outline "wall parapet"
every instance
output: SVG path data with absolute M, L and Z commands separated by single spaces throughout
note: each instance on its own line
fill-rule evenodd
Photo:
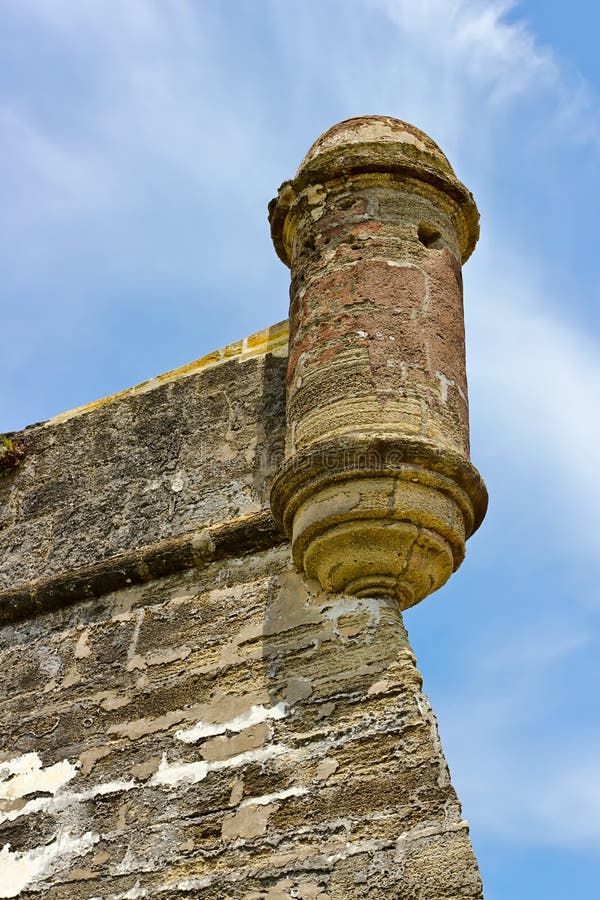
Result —
M 19 585 L 15 588 L 0 591 L 0 627 L 75 603 L 97 598 L 114 591 L 149 582 L 192 568 L 198 568 L 218 560 L 246 555 L 270 549 L 287 542 L 268 509 L 211 527 L 199 528 L 193 531 L 112 556 L 97 563 Z
M 212 369 L 232 360 L 241 362 L 269 353 L 287 352 L 289 333 L 289 324 L 287 319 L 213 351 L 191 362 L 116 393 L 112 394 L 59 414 L 42 423 L 44 427 L 50 427 L 95 410 L 104 405 L 151 391 L 160 386 Z
M 65 415 L 60 419 L 29 427 L 16 436 L 27 452 L 19 468 L 0 480 L 0 591 L 16 591 L 18 587 L 40 579 L 61 580 L 84 567 L 111 565 L 109 560 L 143 552 L 145 547 L 255 514 L 266 508 L 273 474 L 284 452 L 287 323 L 282 323 L 241 341 L 185 368 L 139 387 L 114 398 Z

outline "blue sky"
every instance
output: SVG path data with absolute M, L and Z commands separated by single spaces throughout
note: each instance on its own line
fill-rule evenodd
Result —
M 0 12 L 0 261 L 3 306 L 0 366 L 0 431 L 14 430 L 175 367 L 287 316 L 288 273 L 270 247 L 265 207 L 281 181 L 292 175 L 310 143 L 332 123 L 356 114 L 381 113 L 409 120 L 436 138 L 477 200 L 482 216 L 482 240 L 465 270 L 473 460 L 486 478 L 492 499 L 488 519 L 469 545 L 468 560 L 447 587 L 405 616 L 483 872 L 487 900 L 553 900 L 600 895 L 600 735 L 598 658 L 600 622 L 600 353 L 598 229 L 600 142 L 600 70 L 597 51 L 600 6 L 581 0 L 506 4 L 477 0 L 252 0 L 126 0 L 4 0 Z

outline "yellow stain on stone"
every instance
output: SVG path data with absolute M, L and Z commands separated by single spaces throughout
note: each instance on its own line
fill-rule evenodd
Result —
M 163 385 L 218 366 L 226 362 L 236 359 L 240 362 L 269 353 L 280 354 L 287 352 L 289 331 L 287 319 L 210 353 L 183 366 L 145 381 L 132 387 L 65 412 L 60 413 L 43 424 L 48 427 L 60 424 L 70 419 L 87 413 L 107 404 L 150 391 Z

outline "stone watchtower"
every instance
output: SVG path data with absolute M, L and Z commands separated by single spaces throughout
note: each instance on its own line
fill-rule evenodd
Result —
M 483 896 L 478 869 L 400 612 L 442 586 L 464 558 L 466 540 L 483 520 L 488 496 L 469 455 L 461 267 L 479 237 L 477 207 L 435 142 L 417 129 L 393 118 L 365 117 L 342 122 L 321 136 L 269 208 L 276 253 L 291 269 L 290 319 L 173 372 L 10 437 L 25 457 L 0 475 L 0 658 L 5 674 L 0 720 L 0 897 L 37 896 L 78 900 L 156 897 L 245 898 L 249 900 L 380 898 L 477 900 Z
M 277 474 L 271 497 L 272 510 L 291 539 L 294 562 L 326 590 L 361 596 L 388 596 L 405 609 L 443 585 L 464 558 L 465 540 L 482 521 L 488 499 L 481 478 L 470 462 L 461 265 L 471 254 L 478 236 L 478 215 L 472 196 L 455 176 L 445 156 L 427 135 L 404 123 L 378 116 L 346 121 L 326 132 L 310 149 L 293 181 L 284 183 L 270 209 L 273 240 L 278 254 L 292 269 L 287 397 L 286 462 Z

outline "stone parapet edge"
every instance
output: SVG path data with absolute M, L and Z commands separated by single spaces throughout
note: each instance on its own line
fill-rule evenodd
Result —
M 202 528 L 115 555 L 99 562 L 63 573 L 29 582 L 0 591 L 0 628 L 52 610 L 97 598 L 117 590 L 153 581 L 181 571 L 204 566 L 214 561 L 234 556 L 242 556 L 269 549 L 288 542 L 267 509 L 219 524 Z
M 233 360 L 240 362 L 269 353 L 287 352 L 289 332 L 288 323 L 286 319 L 204 356 L 196 360 L 119 392 L 91 402 L 82 406 L 61 413 L 42 423 L 42 427 L 52 427 L 76 417 L 85 414 L 109 403 L 148 392 L 163 385 L 216 367 Z

